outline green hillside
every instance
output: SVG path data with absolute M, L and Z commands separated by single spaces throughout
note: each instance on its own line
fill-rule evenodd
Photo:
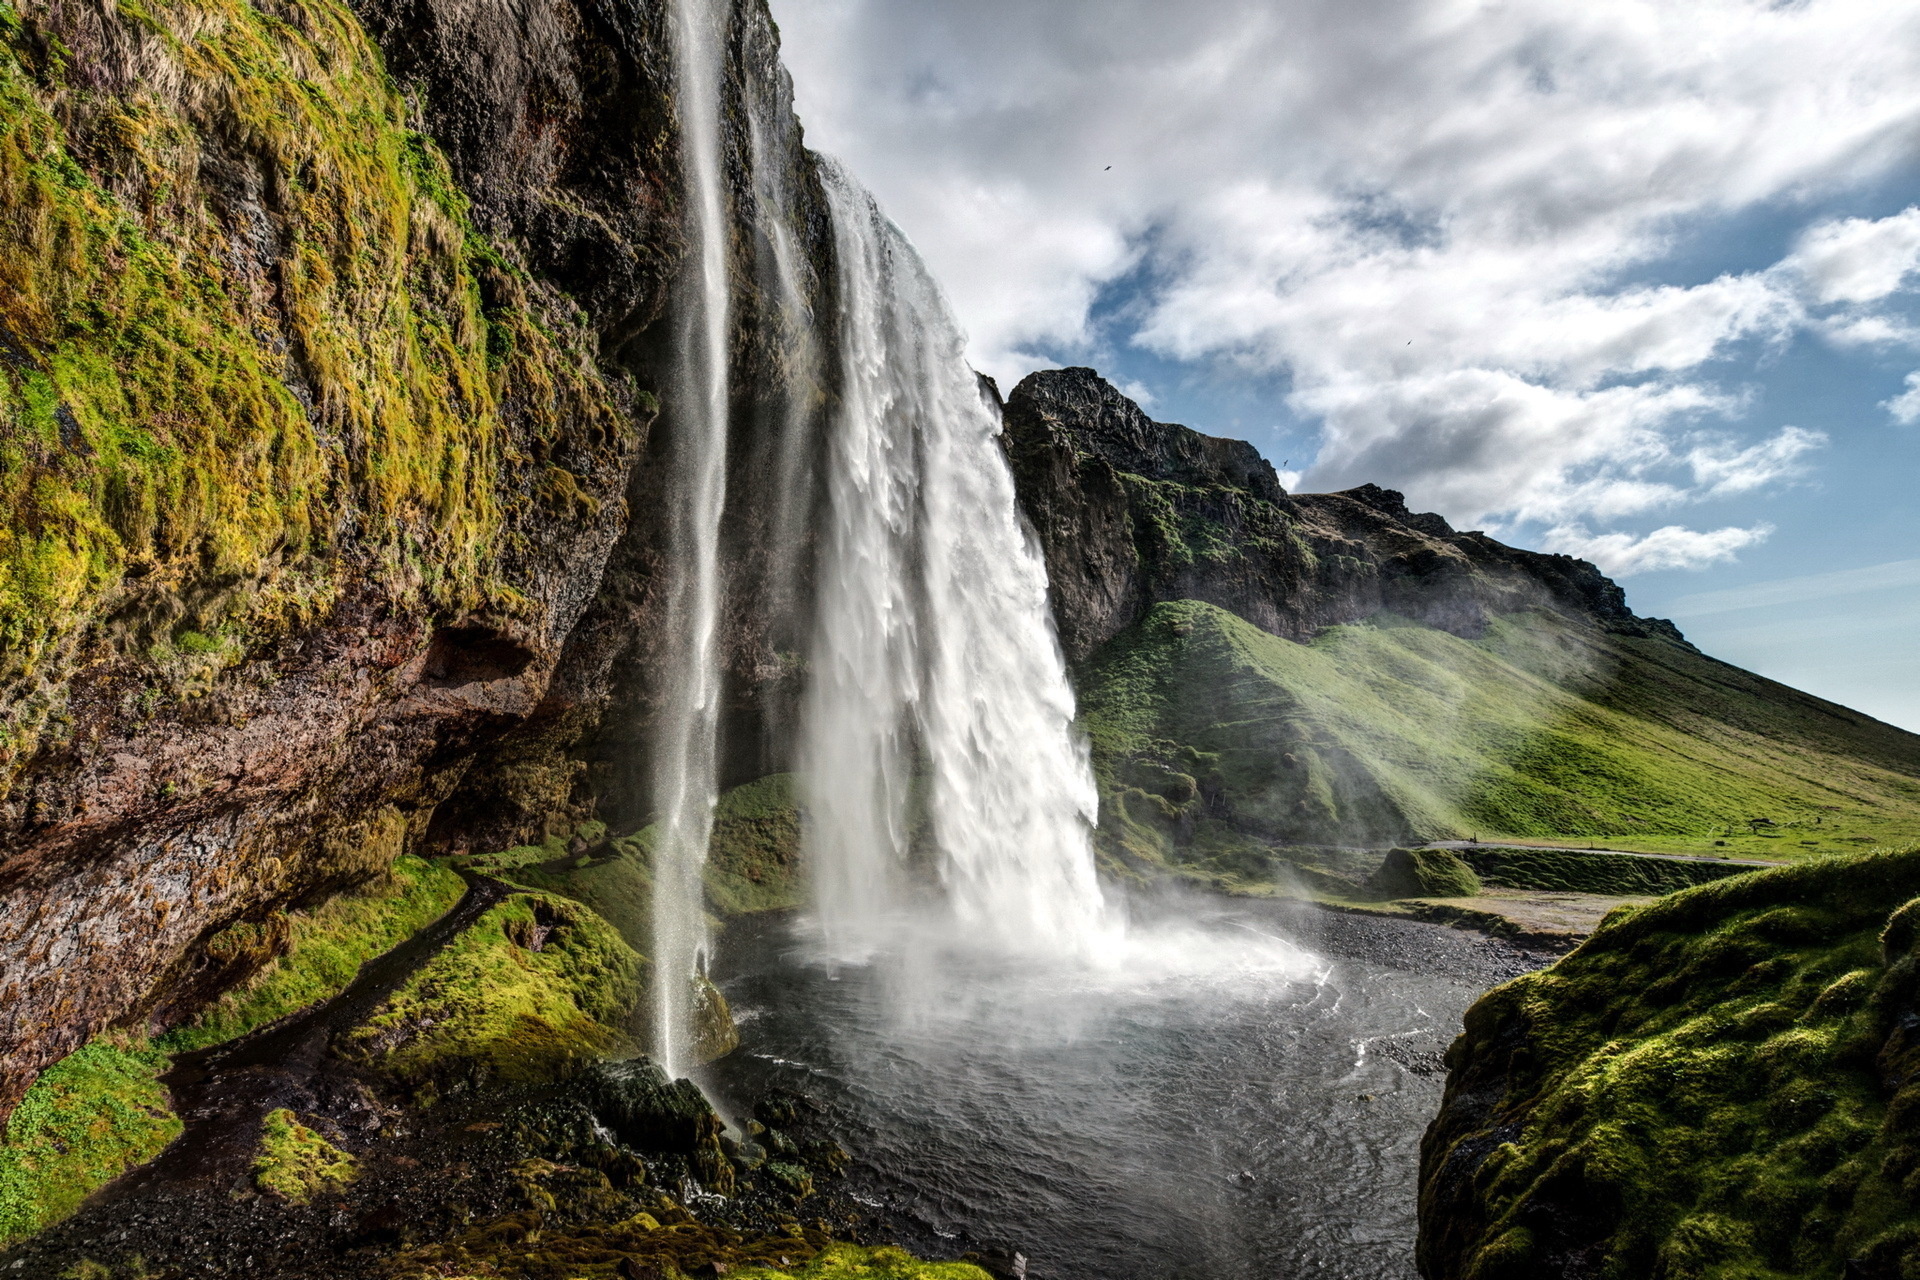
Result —
M 1372 845 L 1467 837 L 1606 843 L 1610 847 L 1782 858 L 1861 849 L 1920 836 L 1920 738 L 1662 640 L 1616 635 L 1543 610 L 1504 615 L 1474 641 L 1386 615 L 1326 631 L 1307 645 L 1276 637 L 1215 606 L 1183 600 L 1160 605 L 1093 655 L 1079 673 L 1081 704 L 1104 794 L 1102 833 L 1107 851 L 1124 859 L 1230 861 L 1270 845 Z

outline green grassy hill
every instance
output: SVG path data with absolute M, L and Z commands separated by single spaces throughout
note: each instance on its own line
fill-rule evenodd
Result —
M 1545 610 L 1503 615 L 1476 641 L 1386 615 L 1325 631 L 1305 645 L 1274 636 L 1213 605 L 1165 602 L 1099 649 L 1078 671 L 1082 711 L 1103 788 L 1102 843 L 1122 860 L 1211 861 L 1229 868 L 1276 844 L 1338 846 L 1468 837 L 1604 843 L 1616 848 L 1787 858 L 1906 841 L 1920 834 L 1920 737 L 1713 660 L 1672 641 L 1616 634 Z

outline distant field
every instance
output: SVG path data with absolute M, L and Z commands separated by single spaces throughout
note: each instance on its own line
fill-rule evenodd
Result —
M 1364 846 L 1470 838 L 1789 862 L 1909 843 L 1920 837 L 1920 737 L 1661 640 L 1610 634 L 1545 611 L 1507 615 L 1473 641 L 1388 616 L 1329 630 L 1307 645 L 1274 636 L 1215 606 L 1184 600 L 1160 606 L 1097 653 L 1078 674 L 1083 716 L 1103 790 L 1102 848 L 1119 861 L 1214 864 L 1225 874 L 1251 875 L 1262 850 L 1279 845 Z

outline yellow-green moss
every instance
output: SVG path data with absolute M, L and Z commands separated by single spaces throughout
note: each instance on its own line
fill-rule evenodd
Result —
M 0 298 L 0 686 L 33 687 L 0 726 L 0 764 L 30 749 L 87 626 L 135 567 L 145 594 L 195 584 L 193 612 L 176 634 L 134 636 L 139 652 L 202 648 L 224 628 L 261 637 L 325 608 L 341 585 L 335 531 L 347 527 L 390 593 L 436 608 L 515 607 L 492 568 L 504 550 L 501 478 L 518 464 L 502 431 L 504 403 L 536 434 L 556 430 L 565 409 L 607 439 L 618 433 L 584 333 L 544 328 L 523 278 L 471 226 L 442 156 L 407 124 L 407 109 L 365 32 L 341 0 L 294 0 L 268 13 L 242 0 L 148 0 L 102 11 L 109 34 L 69 54 L 52 13 L 0 3 Z
M 866 1248 L 850 1245 L 836 1245 L 824 1250 L 803 1266 L 788 1269 L 755 1268 L 739 1273 L 744 1276 L 783 1280 L 987 1280 L 986 1273 L 972 1264 L 963 1262 L 927 1262 L 916 1259 L 902 1250 L 890 1247 Z
M 165 1056 L 133 1038 L 110 1035 L 98 1038 L 45 1071 L 10 1116 L 0 1148 L 0 1246 L 35 1232 L 71 1213 L 87 1195 L 128 1169 L 155 1157 L 182 1129 L 158 1076 L 167 1063 Z
M 191 1023 L 162 1037 L 158 1044 L 170 1052 L 182 1052 L 224 1042 L 340 993 L 350 985 L 365 962 L 393 948 L 445 913 L 464 894 L 464 881 L 454 873 L 409 855 L 399 858 L 388 873 L 359 888 L 337 896 L 311 910 L 288 913 L 289 948 L 248 981 L 221 996 L 217 1003 Z M 209 946 L 216 951 L 223 940 L 218 935 Z
M 343 1039 L 341 1052 L 416 1090 L 423 1100 L 452 1088 L 495 1082 L 524 1083 L 556 1078 L 578 1062 L 634 1050 L 630 1019 L 641 984 L 641 959 L 612 926 L 578 902 L 549 894 L 519 895 L 491 909 L 415 975 L 366 1022 Z
M 269 1113 L 264 1122 L 259 1153 L 253 1167 L 254 1184 L 261 1190 L 293 1204 L 306 1204 L 317 1195 L 344 1190 L 359 1174 L 357 1159 L 330 1144 L 324 1137 L 302 1124 L 295 1112 L 282 1108 Z
M 1911 923 L 1920 907 L 1893 910 L 1920 892 L 1920 850 L 1900 854 L 1847 858 L 1742 876 L 1615 913 L 1587 944 L 1554 967 L 1499 987 L 1469 1010 L 1465 1033 L 1449 1053 L 1450 1101 L 1427 1141 L 1422 1211 L 1429 1266 L 1471 1280 L 1536 1276 L 1556 1247 L 1598 1248 L 1600 1280 L 1766 1277 L 1830 1280 L 1849 1258 L 1870 1257 L 1878 1275 L 1909 1274 L 1920 1261 L 1920 1086 L 1911 1030 L 1920 981 Z

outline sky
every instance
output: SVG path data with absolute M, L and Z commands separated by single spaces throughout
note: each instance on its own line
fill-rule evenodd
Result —
M 1037 367 L 1092 364 L 1160 419 L 1254 442 L 1298 492 L 1371 482 L 1405 491 L 1410 504 L 1521 546 L 1586 556 L 1622 582 L 1637 613 L 1670 617 L 1706 652 L 1920 732 L 1920 0 L 1586 0 L 905 0 L 772 0 L 809 143 L 848 162 L 925 256 L 970 333 L 972 361 L 1007 387 Z

